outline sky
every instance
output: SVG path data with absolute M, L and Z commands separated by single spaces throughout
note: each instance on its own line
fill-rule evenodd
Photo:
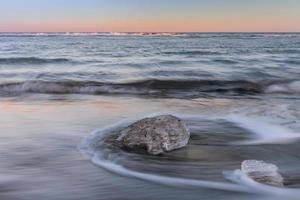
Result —
M 3 32 L 300 32 L 300 0 L 0 0 L 0 31 Z

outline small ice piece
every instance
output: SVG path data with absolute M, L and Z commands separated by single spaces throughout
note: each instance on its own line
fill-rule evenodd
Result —
M 241 167 L 241 171 L 254 180 L 260 183 L 262 183 L 274 186 L 278 186 L 282 187 L 283 185 L 283 178 L 278 172 L 278 168 L 276 165 L 257 160 L 246 160 L 242 162 Z

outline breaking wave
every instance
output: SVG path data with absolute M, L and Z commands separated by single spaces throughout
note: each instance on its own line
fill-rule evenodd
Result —
M 265 93 L 283 93 L 287 94 L 294 93 L 299 94 L 300 92 L 300 81 L 293 81 L 291 82 L 283 83 L 273 84 L 267 87 L 265 91 L 267 92 Z
M 246 145 L 269 144 L 281 144 L 292 143 L 296 141 L 300 140 L 300 134 L 294 131 L 282 126 L 269 123 L 261 119 L 239 115 L 230 115 L 223 119 L 234 123 L 246 130 L 247 130 L 251 133 L 253 133 L 256 137 L 250 140 L 238 142 L 233 142 L 236 144 L 242 145 L 242 144 Z
M 170 55 L 192 55 L 190 56 L 197 55 L 219 55 L 223 53 L 217 51 L 213 51 L 197 50 L 186 50 L 184 51 L 168 51 L 162 52 L 163 54 Z
M 58 63 L 65 63 L 70 61 L 69 59 L 61 58 L 47 58 L 29 57 L 11 57 L 9 58 L 0 58 L 0 64 L 12 65 L 21 64 L 41 64 Z
M 287 93 L 296 94 L 300 93 L 300 81 L 294 81 L 287 83 L 275 83 L 271 84 L 239 80 L 235 81 L 211 80 L 155 80 L 147 80 L 131 82 L 119 83 L 84 81 L 62 81 L 58 82 L 44 81 L 30 81 L 0 84 L 0 94 L 11 95 L 16 95 L 26 93 L 64 94 L 89 94 L 93 95 L 102 94 L 136 95 L 167 98 L 193 98 L 220 95 L 227 95 L 231 96 L 240 95 L 254 95 L 268 93 Z
M 144 81 L 140 81 L 124 83 L 114 83 L 92 82 L 87 82 L 65 81 L 59 82 L 37 81 L 29 81 L 13 83 L 8 83 L 0 85 L 0 93 L 5 94 L 35 93 L 64 94 L 122 94 L 141 95 L 163 97 L 184 97 L 189 98 L 201 96 L 211 93 L 236 94 L 254 94 L 262 92 L 261 86 L 255 83 L 244 81 L 212 81 L 208 80 L 200 81 L 190 81 L 168 80 L 146 80 Z

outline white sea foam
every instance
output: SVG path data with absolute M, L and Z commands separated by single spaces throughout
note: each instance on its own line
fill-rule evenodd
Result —
M 218 116 L 210 115 L 212 116 L 204 115 L 200 115 L 176 113 L 171 114 L 186 120 L 222 120 L 230 122 L 247 131 L 244 133 L 249 133 L 251 134 L 249 139 L 233 143 L 233 144 L 244 145 L 248 145 L 271 144 L 281 144 L 292 143 L 300 140 L 300 133 L 293 130 L 289 128 L 276 123 L 275 123 L 269 121 L 277 121 L 275 120 L 266 120 L 267 116 L 263 118 L 258 116 L 248 116 L 245 114 L 231 114 L 223 116 Z M 154 113 L 147 116 L 148 117 L 152 117 L 158 115 L 165 114 L 169 114 L 171 113 L 158 112 L 160 113 Z M 279 111 L 282 112 L 281 108 Z
M 265 90 L 266 93 L 296 93 L 296 94 L 300 93 L 300 81 L 298 80 L 299 81 L 294 81 L 287 83 L 275 84 L 268 86 Z
M 248 188 L 253 191 L 255 191 L 258 193 L 269 195 L 273 198 L 269 198 L 273 200 L 276 199 L 281 200 L 285 198 L 287 198 L 293 200 L 299 199 L 300 191 L 299 189 L 295 189 L 280 187 L 275 187 L 268 185 L 259 183 L 255 181 L 248 176 L 240 170 L 236 170 L 232 171 L 227 171 L 223 173 L 224 177 L 229 180 L 240 185 Z
M 115 163 L 101 158 L 101 155 L 96 154 L 93 158 L 92 161 L 99 166 L 109 171 L 123 176 L 135 178 L 148 181 L 151 182 L 170 186 L 181 187 L 197 187 L 222 190 L 228 191 L 245 192 L 251 193 L 252 191 L 249 189 L 245 187 L 230 183 L 199 180 L 179 178 L 162 176 L 144 173 L 133 171 Z
M 89 83 L 64 82 L 58 83 L 60 82 L 55 82 L 33 81 L 25 81 L 27 82 L 13 83 L 5 83 L 0 86 L 0 92 L 10 94 L 36 93 L 55 94 L 138 94 L 143 94 L 143 92 L 150 94 L 153 90 L 147 90 L 147 91 L 140 89 L 132 87 L 118 87 L 114 85 L 107 85 L 103 84 L 103 85 L 95 83 L 87 84 Z
M 276 144 L 291 143 L 296 141 L 300 139 L 300 134 L 294 131 L 282 126 L 269 123 L 262 119 L 257 117 L 248 117 L 240 115 L 230 115 L 224 118 L 224 119 L 233 123 L 234 123 L 240 127 L 254 134 L 255 138 L 254 139 L 241 142 L 236 142 L 239 144 Z

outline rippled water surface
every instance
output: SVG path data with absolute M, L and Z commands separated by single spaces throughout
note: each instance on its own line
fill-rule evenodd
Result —
M 300 157 L 299 153 L 300 133 L 300 34 L 292 33 L 235 33 L 217 34 L 191 33 L 165 34 L 67 33 L 0 33 L 0 172 L 0 199 L 200 199 L 297 199 L 300 193 Z M 141 118 L 165 113 L 176 115 L 185 121 L 191 132 L 191 138 L 187 147 L 161 156 L 151 156 L 125 150 L 119 147 L 115 140 L 122 128 Z M 269 187 L 252 181 L 239 172 L 241 162 L 250 159 L 263 160 L 277 165 L 284 179 L 284 188 Z

